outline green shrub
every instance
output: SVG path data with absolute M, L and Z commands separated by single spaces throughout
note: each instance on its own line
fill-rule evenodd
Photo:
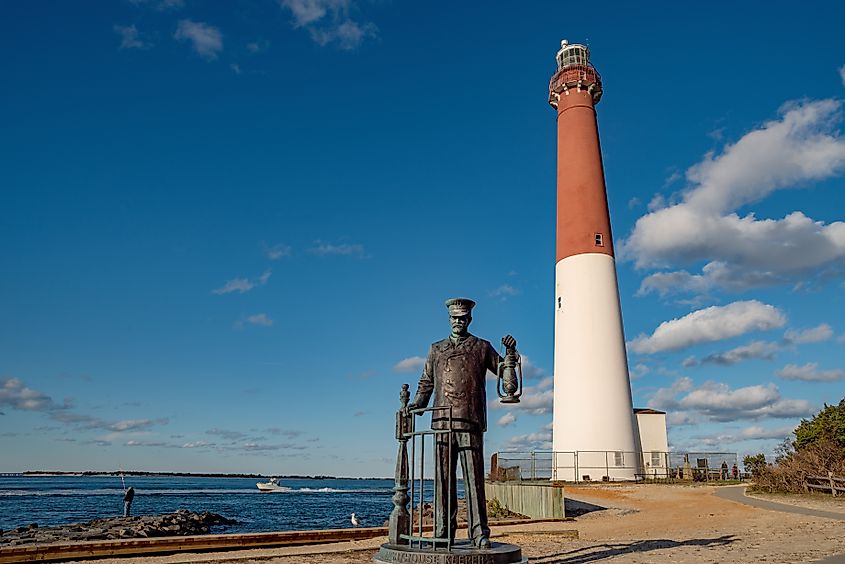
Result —
M 743 462 L 747 471 L 751 470 L 754 481 L 753 489 L 772 492 L 802 492 L 804 480 L 808 476 L 826 476 L 829 471 L 838 476 L 845 476 L 845 397 L 836 406 L 826 406 L 809 420 L 803 419 L 794 432 L 795 440 L 791 443 L 787 440 L 777 448 L 775 464 L 767 465 L 763 454 L 744 457 Z

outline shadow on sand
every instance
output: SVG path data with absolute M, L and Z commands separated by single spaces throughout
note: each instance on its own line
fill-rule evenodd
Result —
M 730 544 L 736 540 L 734 535 L 727 535 L 716 538 L 706 539 L 694 539 L 683 541 L 676 541 L 665 539 L 658 539 L 638 541 L 633 542 L 595 545 L 561 553 L 541 556 L 531 559 L 531 563 L 542 564 L 573 564 L 595 562 L 619 555 L 646 552 L 654 550 L 669 549 L 684 546 L 717 546 Z
M 607 508 L 605 507 L 573 499 L 567 497 L 564 499 L 565 507 L 565 513 L 567 517 L 578 517 L 592 512 L 606 510 Z

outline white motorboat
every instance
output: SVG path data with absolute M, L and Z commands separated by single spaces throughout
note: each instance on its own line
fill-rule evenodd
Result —
M 279 479 L 273 477 L 267 482 L 260 482 L 256 484 L 257 488 L 261 491 L 269 492 L 278 491 L 283 491 L 287 489 L 279 483 Z

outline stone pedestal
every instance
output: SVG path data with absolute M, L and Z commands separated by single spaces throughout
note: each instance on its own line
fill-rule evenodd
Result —
M 404 545 L 382 544 L 373 561 L 378 564 L 527 564 L 527 559 L 523 557 L 519 546 L 502 543 L 493 543 L 489 549 L 478 549 L 468 541 L 458 541 L 453 545 L 451 550 L 442 549 L 418 548 Z

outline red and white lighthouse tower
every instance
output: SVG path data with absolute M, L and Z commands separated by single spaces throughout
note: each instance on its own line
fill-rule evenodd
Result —
M 579 480 L 588 474 L 593 481 L 608 475 L 611 480 L 634 479 L 638 465 L 631 393 L 605 184 L 595 108 L 602 95 L 602 83 L 598 73 L 589 61 L 589 50 L 585 45 L 571 44 L 564 40 L 557 54 L 557 69 L 550 82 L 549 102 L 557 111 L 557 188 L 553 448 L 555 452 L 554 477 L 561 480 Z

